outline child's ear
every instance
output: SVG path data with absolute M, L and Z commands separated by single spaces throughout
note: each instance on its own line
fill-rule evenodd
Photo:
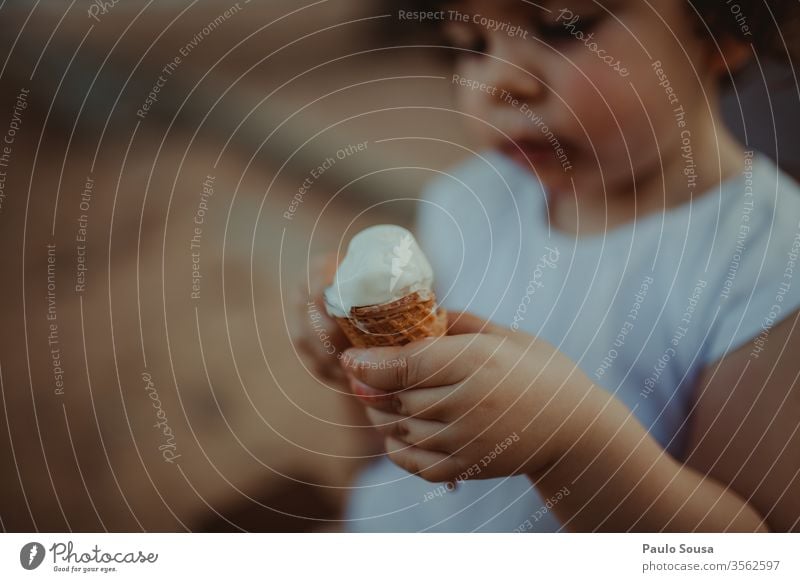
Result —
M 718 40 L 719 49 L 713 43 L 709 50 L 708 58 L 711 72 L 715 77 L 719 78 L 728 76 L 729 72 L 735 73 L 745 66 L 749 62 L 752 57 L 752 52 L 750 44 L 741 41 L 732 37 L 728 36 Z

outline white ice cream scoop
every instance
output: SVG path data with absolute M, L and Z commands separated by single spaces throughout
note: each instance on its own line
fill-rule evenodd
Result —
M 411 233 L 407 229 L 393 225 L 380 225 L 368 228 L 355 236 L 350 243 L 346 256 L 339 266 L 332 285 L 325 291 L 325 300 L 329 315 L 342 318 L 348 317 L 352 308 L 390 303 L 418 291 L 423 298 L 431 292 L 433 283 L 433 269 Z

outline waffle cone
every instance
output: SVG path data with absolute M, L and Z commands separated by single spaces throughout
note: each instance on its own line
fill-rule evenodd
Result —
M 353 345 L 360 348 L 395 346 L 405 345 L 410 342 L 432 337 L 445 336 L 447 325 L 447 311 L 436 306 L 436 296 L 432 293 L 426 298 L 415 292 L 391 303 L 352 308 L 349 318 L 335 318 L 340 327 Z

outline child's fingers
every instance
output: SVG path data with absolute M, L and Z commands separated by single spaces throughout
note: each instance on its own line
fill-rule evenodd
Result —
M 298 353 L 305 355 L 308 361 L 308 365 L 316 374 L 325 379 L 338 382 L 345 380 L 346 376 L 341 368 L 338 364 L 335 357 L 320 351 L 316 343 L 305 338 L 301 338 L 294 341 L 294 346 Z
M 332 284 L 334 279 L 337 268 L 337 256 L 335 252 L 312 257 L 309 266 L 309 278 L 310 294 L 315 297 L 321 297 L 325 289 Z
M 482 337 L 474 335 L 460 335 L 462 336 L 444 337 L 413 342 L 401 347 L 394 347 L 346 350 L 341 362 L 348 373 L 372 387 L 385 390 L 399 390 L 405 388 L 422 388 L 457 384 L 469 376 L 482 362 L 471 353 L 475 348 L 480 348 Z
M 448 429 L 449 425 L 445 423 L 401 416 L 374 409 L 367 409 L 366 413 L 369 420 L 377 430 L 387 437 L 392 437 L 402 441 L 406 444 L 432 451 L 447 452 L 452 438 Z
M 349 377 L 351 392 L 358 397 L 360 402 L 368 407 L 403 416 L 413 416 L 417 418 L 428 420 L 450 421 L 458 417 L 463 407 L 458 405 L 453 394 L 457 386 L 447 386 L 419 389 L 410 389 L 388 392 L 384 390 L 376 389 L 352 377 Z
M 431 482 L 445 482 L 455 479 L 461 472 L 460 464 L 453 455 L 432 451 L 409 445 L 393 437 L 386 437 L 385 442 L 388 457 L 396 464 L 407 471 Z
M 339 355 L 351 345 L 338 325 L 328 314 L 323 303 L 321 290 L 316 289 L 314 279 L 311 283 L 312 296 L 308 295 L 307 284 L 298 284 L 292 301 L 286 305 L 294 306 L 287 320 L 293 344 L 298 353 L 304 356 L 308 366 L 314 373 L 325 379 L 339 382 L 345 378 L 338 361 Z M 327 279 L 318 278 L 320 282 Z M 318 287 L 324 287 L 321 283 Z
M 504 336 L 508 336 L 510 330 L 483 319 L 475 315 L 465 311 L 461 312 L 454 312 L 448 311 L 448 327 L 447 334 L 452 335 L 477 334 L 490 334 Z

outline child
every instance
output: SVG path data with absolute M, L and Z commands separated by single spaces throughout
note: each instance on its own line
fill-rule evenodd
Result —
M 437 276 L 437 295 L 451 312 L 449 336 L 399 347 L 349 351 L 343 359 L 352 392 L 364 403 L 369 419 L 383 435 L 387 454 L 361 474 L 349 503 L 347 529 L 354 531 L 800 531 L 800 390 L 797 386 L 800 331 L 795 330 L 800 299 L 800 188 L 763 156 L 737 144 L 721 124 L 718 108 L 720 86 L 755 53 L 762 59 L 780 38 L 770 16 L 784 26 L 796 21 L 799 5 L 792 0 L 770 2 L 771 14 L 757 1 L 739 3 L 740 13 L 717 1 L 568 0 L 534 3 L 511 0 L 466 0 L 441 7 L 431 1 L 427 18 L 440 20 L 458 61 L 452 80 L 464 113 L 489 148 L 428 188 L 417 233 Z M 398 368 L 359 365 L 388 359 L 405 362 Z M 793 29 L 781 37 L 797 44 Z

